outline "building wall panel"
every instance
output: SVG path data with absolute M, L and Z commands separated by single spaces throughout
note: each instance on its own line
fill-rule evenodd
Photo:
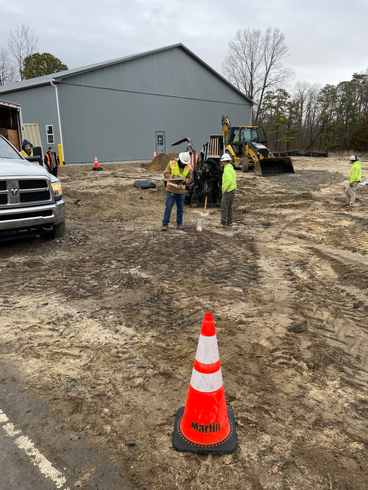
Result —
M 64 157 L 67 162 L 93 162 L 94 154 L 102 161 L 147 160 L 152 158 L 155 147 L 155 131 L 165 131 L 167 153 L 171 151 L 184 151 L 185 145 L 172 148 L 171 144 L 184 137 L 191 137 L 198 152 L 212 133 L 221 134 L 221 119 L 224 114 L 229 116 L 230 120 L 249 125 L 251 110 L 250 106 L 224 103 L 182 99 L 162 96 L 130 93 L 118 91 L 104 90 L 68 85 L 59 87 L 64 144 Z
M 99 87 L 114 90 L 124 90 L 128 92 L 147 94 L 160 94 L 165 96 L 180 97 L 190 99 L 209 100 L 219 102 L 245 103 L 245 99 L 225 82 L 205 66 L 182 49 L 176 47 L 171 49 L 144 56 L 115 65 L 106 67 L 66 79 L 64 83 L 85 86 Z

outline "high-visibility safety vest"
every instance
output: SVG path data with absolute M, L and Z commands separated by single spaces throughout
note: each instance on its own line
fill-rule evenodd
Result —
M 21 155 L 25 156 L 23 157 L 34 156 L 33 151 L 34 150 L 32 150 L 30 155 L 28 155 L 24 150 L 21 151 Z M 40 162 L 38 161 L 32 163 L 35 163 L 39 165 L 40 165 Z
M 170 166 L 171 174 L 174 175 L 180 175 L 180 177 L 185 178 L 186 178 L 190 171 L 190 169 L 189 165 L 186 165 L 182 173 L 180 173 L 179 165 L 177 161 L 175 159 L 174 161 L 170 161 Z M 167 180 L 167 185 L 172 186 L 178 189 L 185 190 L 185 182 L 181 183 L 182 182 L 168 181 Z
M 359 161 L 355 161 L 352 165 L 350 171 L 349 179 L 349 183 L 351 184 L 356 181 L 360 182 L 361 178 L 361 168 L 360 163 Z
M 21 152 L 21 155 L 25 157 L 32 156 L 33 156 L 33 150 L 32 150 L 30 155 L 28 155 L 23 149 Z
M 224 168 L 224 170 L 222 178 L 222 192 L 225 192 L 223 191 L 229 192 L 235 189 L 236 189 L 236 173 L 234 169 L 232 164 L 228 163 Z
M 47 165 L 50 167 L 51 160 L 49 154 L 47 153 L 46 152 L 45 156 L 47 159 Z M 56 154 L 55 155 L 56 167 L 59 167 L 59 160 Z

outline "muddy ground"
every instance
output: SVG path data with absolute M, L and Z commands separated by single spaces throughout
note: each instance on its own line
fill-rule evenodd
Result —
M 110 458 L 136 489 L 364 490 L 368 489 L 368 298 L 368 195 L 359 190 L 356 207 L 343 206 L 349 164 L 344 156 L 324 159 L 293 158 L 296 173 L 265 178 L 237 171 L 238 184 L 233 229 L 216 229 L 220 215 L 218 209 L 192 209 L 186 206 L 183 232 L 172 223 L 167 233 L 160 232 L 165 196 L 161 173 L 138 165 L 105 165 L 103 172 L 91 172 L 92 166 L 64 167 L 60 169 L 67 206 L 67 230 L 64 238 L 46 242 L 37 238 L 0 246 L 0 352 L 2 361 L 16 370 L 30 391 L 44 400 L 65 426 Z M 235 413 L 238 447 L 233 455 L 221 456 L 178 453 L 171 446 L 176 410 L 185 403 L 204 312 L 214 313 L 228 409 Z M 157 189 L 139 190 L 133 187 L 134 179 L 151 178 L 157 183 Z M 305 318 L 308 330 L 291 334 L 287 327 Z M 204 232 L 196 232 L 197 217 L 204 218 Z M 362 180 L 368 179 L 368 163 L 362 163 Z

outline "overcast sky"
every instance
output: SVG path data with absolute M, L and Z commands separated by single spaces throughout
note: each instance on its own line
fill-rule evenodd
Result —
M 286 37 L 285 42 L 290 51 L 290 56 L 284 60 L 284 65 L 292 68 L 295 73 L 294 81 L 324 84 L 337 84 L 342 81 L 350 80 L 353 73 L 364 71 L 368 68 L 368 0 L 275 0 L 251 1 L 189 0 L 185 2 L 177 0 L 65 0 L 51 3 L 44 0 L 0 0 L 0 48 L 6 48 L 8 33 L 22 23 L 33 26 L 40 41 L 39 52 L 49 52 L 58 58 L 71 69 L 159 48 L 173 44 L 182 43 L 222 75 L 222 63 L 227 54 L 228 44 L 238 30 L 258 28 L 264 32 L 267 27 L 278 27 Z

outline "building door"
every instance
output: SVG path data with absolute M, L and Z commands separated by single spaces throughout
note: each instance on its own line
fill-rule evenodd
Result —
M 156 151 L 157 155 L 161 153 L 164 154 L 166 153 L 165 138 L 165 132 L 163 131 L 156 131 Z

